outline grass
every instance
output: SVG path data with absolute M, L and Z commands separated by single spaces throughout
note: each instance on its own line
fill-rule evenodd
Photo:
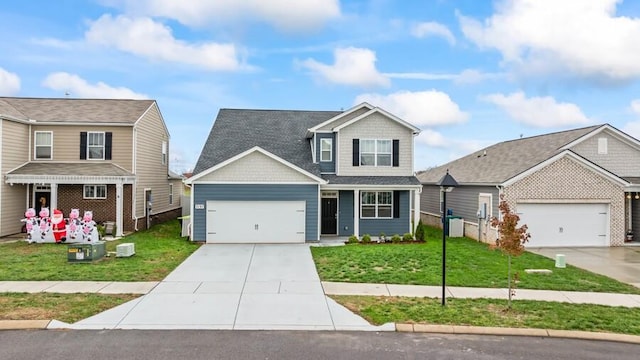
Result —
M 324 281 L 426 285 L 441 285 L 442 263 L 442 253 L 441 230 L 435 228 L 425 227 L 427 242 L 422 244 L 348 245 L 341 247 L 312 247 L 311 250 L 320 278 Z M 606 292 L 640 294 L 640 289 L 604 276 L 592 273 L 569 265 L 563 269 L 554 267 L 555 263 L 552 259 L 530 253 L 526 253 L 512 260 L 512 270 L 518 274 L 517 288 L 575 291 Z M 507 288 L 507 257 L 498 250 L 493 250 L 486 244 L 467 238 L 447 238 L 447 285 L 452 286 L 499 288 Z M 553 271 L 551 275 L 537 274 L 525 274 L 524 269 L 549 269 Z
M 46 320 L 55 319 L 69 323 L 73 323 L 114 307 L 138 297 L 140 295 L 126 294 L 109 295 L 103 294 L 64 294 L 42 293 L 31 294 L 27 293 L 3 293 L 0 297 L 0 320 Z
M 180 227 L 177 219 L 168 222 L 156 225 L 147 230 L 134 233 L 119 240 L 106 242 L 106 251 L 115 252 L 116 246 L 121 243 L 134 243 L 136 254 L 129 258 L 118 258 L 111 256 L 89 263 L 68 263 L 67 258 L 67 246 L 59 244 L 30 244 L 23 242 L 0 244 L 0 280 L 7 281 L 160 281 L 198 248 L 199 244 L 193 243 L 180 237 Z
M 506 300 L 482 299 L 447 299 L 447 307 L 442 307 L 439 299 L 356 296 L 331 296 L 337 301 L 349 309 L 359 314 L 373 324 L 379 325 L 389 322 L 423 324 L 467 325 L 476 326 L 524 328 L 534 328 L 619 333 L 640 335 L 640 308 L 613 307 L 609 306 L 521 300 L 514 301 L 512 309 L 507 309 Z

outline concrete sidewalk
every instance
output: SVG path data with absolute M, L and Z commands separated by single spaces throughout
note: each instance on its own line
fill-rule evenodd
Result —
M 150 292 L 161 282 L 111 282 L 69 281 L 0 281 L 0 292 L 15 292 L 38 293 L 42 292 L 57 293 L 139 294 L 143 295 Z M 517 289 L 514 300 L 528 300 L 549 301 L 582 304 L 593 304 L 609 306 L 640 307 L 640 295 L 609 293 Z M 430 286 L 362 283 L 321 282 L 323 290 L 326 295 L 358 295 L 381 296 L 419 297 L 441 298 L 442 286 Z M 508 288 L 485 288 L 455 287 L 447 286 L 446 291 L 446 296 L 452 298 L 483 298 L 504 299 L 508 298 Z M 193 285 L 199 288 L 201 283 Z

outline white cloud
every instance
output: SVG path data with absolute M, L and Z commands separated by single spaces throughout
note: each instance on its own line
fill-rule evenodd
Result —
M 421 131 L 419 135 L 416 138 L 416 142 L 424 144 L 431 147 L 441 148 L 445 148 L 451 144 L 445 138 L 442 134 L 436 131 L 430 129 L 426 129 Z
M 640 115 L 640 99 L 635 99 L 637 100 L 633 100 L 630 105 L 632 112 L 633 112 L 638 115 Z
M 419 127 L 438 126 L 465 122 L 469 116 L 466 112 L 461 111 L 459 107 L 446 93 L 435 90 L 429 90 L 416 92 L 404 91 L 393 93 L 387 95 L 375 94 L 362 94 L 356 97 L 355 103 L 367 102 L 373 105 L 381 108 Z
M 264 22 L 278 29 L 286 32 L 305 31 L 315 30 L 321 27 L 327 22 L 341 16 L 340 0 L 268 0 L 189 0 L 185 1 L 165 0 L 111 0 L 106 2 L 124 9 L 129 12 L 138 15 L 169 18 L 174 19 L 187 26 L 199 26 L 223 24 L 245 20 Z
M 505 74 L 501 73 L 488 73 L 473 69 L 466 69 L 459 73 L 423 73 L 419 72 L 405 73 L 385 73 L 382 75 L 392 78 L 418 80 L 450 80 L 457 84 L 469 84 L 478 83 L 487 80 L 499 79 L 505 77 Z
M 51 73 L 46 77 L 42 84 L 44 86 L 51 89 L 63 92 L 68 92 L 71 96 L 79 98 L 97 98 L 120 99 L 148 99 L 147 95 L 134 92 L 134 91 L 125 87 L 113 87 L 101 82 L 94 84 L 90 84 L 85 80 L 77 75 L 64 72 Z
M 434 36 L 443 38 L 451 45 L 455 45 L 456 40 L 454 36 L 450 30 L 444 25 L 436 22 L 425 22 L 417 24 L 413 27 L 412 32 L 413 35 L 419 38 Z
M 495 48 L 501 53 L 506 64 L 513 66 L 517 71 L 530 74 L 558 74 L 602 81 L 625 81 L 640 77 L 640 18 L 616 16 L 616 7 L 619 0 L 510 0 L 499 2 L 493 15 L 481 22 L 472 18 L 458 15 L 462 31 L 466 37 L 482 48 Z
M 16 94 L 20 89 L 21 84 L 20 79 L 18 75 L 10 72 L 0 67 L 0 95 L 6 96 L 10 96 Z
M 85 38 L 89 43 L 114 47 L 120 50 L 155 60 L 194 65 L 205 69 L 217 71 L 233 71 L 248 68 L 239 58 L 239 52 L 234 44 L 207 43 L 197 44 L 191 44 L 174 38 L 171 28 L 148 18 L 131 18 L 121 15 L 115 18 L 109 15 L 104 15 L 97 20 L 91 23 L 89 30 L 85 34 Z
M 390 86 L 390 80 L 375 68 L 376 54 L 372 50 L 360 48 L 349 47 L 347 48 L 338 48 L 334 50 L 334 55 L 335 61 L 333 65 L 327 65 L 319 62 L 313 59 L 309 59 L 299 62 L 301 66 L 310 70 L 319 77 L 332 83 L 369 88 L 373 87 Z
M 512 119 L 530 126 L 542 128 L 549 127 L 557 127 L 586 124 L 590 122 L 577 105 L 570 103 L 557 102 L 554 98 L 549 96 L 543 97 L 535 97 L 527 98 L 523 92 L 516 92 L 509 95 L 497 94 L 492 94 L 481 97 L 484 100 L 490 102 L 496 105 L 509 115 Z

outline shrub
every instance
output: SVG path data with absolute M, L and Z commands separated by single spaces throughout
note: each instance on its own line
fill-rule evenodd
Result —
M 402 238 L 402 240 L 408 242 L 413 241 L 413 235 L 410 233 L 405 233 Z
M 365 243 L 371 243 L 371 236 L 368 234 L 364 234 L 362 237 L 362 242 Z
M 400 243 L 402 241 L 402 237 L 401 239 L 400 235 L 396 234 L 394 235 L 393 235 L 391 240 L 393 244 L 394 243 Z
M 420 219 L 418 223 L 417 227 L 415 231 L 415 239 L 420 241 L 424 241 L 425 239 L 425 235 L 424 226 L 421 219 Z
M 358 237 L 354 236 L 356 235 L 351 235 L 348 239 L 347 243 L 351 244 L 358 243 L 359 241 Z

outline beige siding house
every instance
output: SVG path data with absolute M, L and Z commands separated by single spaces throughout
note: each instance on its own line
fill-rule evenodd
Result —
M 181 178 L 169 172 L 169 134 L 157 104 L 154 100 L 72 99 L 14 98 L 0 97 L 0 130 L 1 134 L 0 165 L 4 181 L 0 184 L 0 237 L 21 232 L 21 219 L 26 208 L 33 207 L 38 211 L 43 206 L 60 209 L 66 217 L 72 208 L 79 208 L 81 213 L 90 209 L 98 223 L 110 221 L 116 223 L 116 235 L 145 228 L 152 222 L 180 216 Z
M 531 238 L 527 247 L 606 247 L 638 244 L 640 239 L 640 141 L 607 124 L 603 124 L 498 143 L 436 168 L 421 172 L 417 175 L 424 186 L 422 197 L 422 216 L 425 222 L 440 223 L 441 206 L 438 200 L 438 180 L 448 171 L 461 185 L 447 196 L 447 210 L 464 219 L 466 235 L 492 243 L 497 237 L 496 230 L 490 227 L 489 221 L 492 216 L 499 216 L 498 205 L 501 195 L 519 215 L 523 224 L 527 224 Z

